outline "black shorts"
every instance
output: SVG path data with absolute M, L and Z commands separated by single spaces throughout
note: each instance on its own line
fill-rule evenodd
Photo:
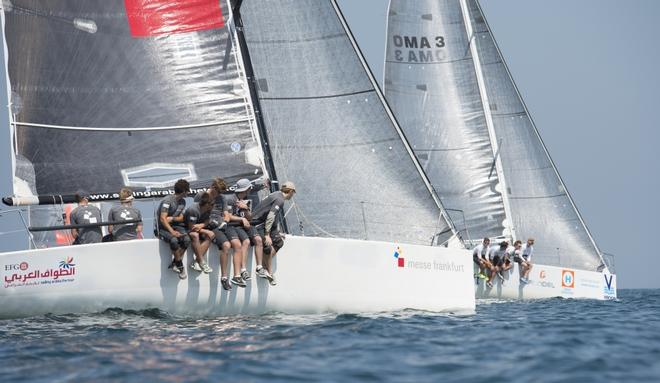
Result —
M 173 229 L 178 232 L 185 235 L 183 235 L 177 238 L 165 229 L 160 229 L 158 235 L 160 239 L 169 244 L 171 250 L 175 251 L 179 249 L 186 249 L 190 246 L 191 240 L 186 230 L 182 227 L 178 226 L 174 226 Z
M 498 267 L 502 265 L 503 263 L 503 259 L 499 257 L 501 256 L 495 255 L 491 261 L 491 263 L 494 265 L 492 266 Z
M 220 247 L 226 242 L 229 242 L 228 236 L 226 234 L 225 230 L 222 230 L 218 228 L 217 228 L 213 230 L 212 230 L 215 236 L 213 243 Z
M 522 258 L 518 256 L 514 256 L 514 262 L 519 263 L 517 264 L 521 264 L 523 261 L 523 259 Z
M 277 253 L 284 245 L 284 241 L 278 229 L 272 230 L 270 234 L 272 241 L 272 248 L 266 244 L 265 239 L 265 235 L 264 226 L 262 225 L 256 228 L 257 233 L 261 236 L 263 243 L 263 249 L 265 254 L 270 254 L 273 248 Z
M 258 235 L 256 229 L 252 226 L 251 225 L 249 229 L 248 227 L 247 229 L 242 226 L 234 226 L 233 228 L 236 232 L 239 240 L 242 242 L 249 239 L 251 240 L 251 244 L 254 245 L 254 241 L 253 238 L 257 236 Z

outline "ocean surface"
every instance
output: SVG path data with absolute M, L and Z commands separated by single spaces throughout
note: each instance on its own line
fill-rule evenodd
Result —
M 178 317 L 158 310 L 128 311 L 113 309 L 90 315 L 50 315 L 25 319 L 0 321 L 0 382 L 55 382 L 108 381 L 145 382 L 262 381 L 276 382 L 313 381 L 378 381 L 423 382 L 481 381 L 496 382 L 660 382 L 660 290 L 620 290 L 620 300 L 610 302 L 556 299 L 523 302 L 515 301 L 479 301 L 475 315 L 457 315 L 410 311 L 375 314 L 333 314 L 296 316 L 273 313 L 261 316 L 196 318 Z

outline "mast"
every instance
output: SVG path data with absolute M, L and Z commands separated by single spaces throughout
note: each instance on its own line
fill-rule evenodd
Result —
M 249 92 L 255 116 L 255 120 L 257 127 L 264 156 L 264 161 L 269 177 L 271 181 L 270 186 L 271 192 L 279 190 L 279 186 L 271 151 L 260 102 L 258 95 L 258 89 L 247 42 L 245 37 L 243 21 L 241 16 L 240 9 L 244 0 L 237 0 L 235 5 L 232 8 L 230 0 L 229 3 L 236 28 L 236 34 L 240 50 L 240 58 L 242 61 L 249 89 Z M 288 226 L 286 221 L 286 217 L 282 216 L 281 222 L 283 231 L 288 233 Z
M 496 172 L 501 186 L 501 194 L 503 202 L 506 220 L 509 221 L 509 225 L 504 227 L 510 230 L 511 239 L 515 240 L 517 238 L 513 224 L 510 203 L 508 196 L 508 190 L 503 168 L 499 154 L 499 145 L 495 131 L 489 100 L 485 85 L 485 82 L 480 59 L 476 44 L 476 37 L 472 28 L 467 0 L 460 0 L 460 5 L 462 10 L 470 51 L 473 58 L 478 85 L 491 143 Z

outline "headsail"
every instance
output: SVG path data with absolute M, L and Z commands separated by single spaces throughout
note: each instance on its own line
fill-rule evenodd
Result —
M 226 3 L 216 0 L 153 0 L 79 0 L 65 1 L 12 0 L 4 3 L 3 21 L 12 114 L 11 123 L 15 160 L 14 175 L 15 195 L 70 194 L 81 188 L 91 193 L 116 192 L 123 186 L 159 188 L 168 186 L 179 177 L 193 181 L 207 181 L 218 175 L 231 180 L 263 173 L 263 157 L 243 71 L 228 23 L 231 14 Z
M 265 0 L 245 2 L 242 9 L 245 31 L 259 87 L 259 95 L 275 164 L 279 178 L 295 180 L 300 190 L 293 211 L 287 216 L 291 232 L 325 236 L 429 244 L 437 234 L 442 242 L 453 235 L 452 226 L 443 215 L 439 203 L 435 200 L 402 135 L 382 99 L 380 92 L 354 43 L 335 2 L 330 0 Z
M 509 236 L 510 232 L 505 231 L 505 211 L 497 172 L 491 172 L 494 155 L 470 49 L 459 1 L 391 1 L 389 11 L 385 89 L 387 97 L 426 172 L 460 230 L 467 228 L 464 237 L 476 240 L 485 236 Z
M 501 164 L 501 173 L 506 179 L 505 199 L 509 206 L 508 219 L 518 238 L 524 240 L 528 235 L 536 238 L 535 260 L 539 263 L 594 271 L 603 263 L 600 254 L 559 176 L 517 90 L 476 0 L 419 1 L 415 2 L 391 0 L 392 11 L 407 6 L 406 11 L 417 17 L 419 24 L 429 19 L 443 20 L 436 35 L 444 35 L 446 47 L 461 46 L 466 50 L 462 59 L 469 62 L 477 82 L 466 82 L 455 76 L 455 65 L 442 66 L 443 70 L 437 76 L 454 78 L 455 83 L 448 88 L 438 87 L 431 92 L 444 94 L 443 99 L 458 97 L 450 93 L 455 88 L 471 86 L 472 92 L 489 102 L 479 115 L 490 115 L 493 133 L 490 138 L 490 147 L 484 144 L 481 155 L 493 158 L 492 146 L 499 147 L 496 153 Z M 459 114 L 461 123 L 438 126 L 443 131 L 450 131 L 456 136 L 464 135 L 471 115 Z M 402 69 L 388 63 L 386 86 L 394 85 L 393 73 Z M 474 219 L 488 220 L 488 214 L 479 213 Z M 402 126 L 408 131 L 419 129 L 415 124 Z M 464 209 L 471 209 L 471 201 L 465 200 Z M 402 102 L 400 97 L 389 100 L 394 104 Z M 478 61 L 470 55 L 470 50 L 477 53 Z M 437 108 L 437 105 L 427 104 L 426 108 Z M 471 43 L 465 46 L 466 36 Z M 471 141 L 465 140 L 462 144 L 469 145 Z

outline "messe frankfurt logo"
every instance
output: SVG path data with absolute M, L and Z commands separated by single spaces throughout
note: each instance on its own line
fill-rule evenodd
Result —
M 394 252 L 394 256 L 398 261 L 398 267 L 404 267 L 405 265 L 405 260 L 402 256 L 402 251 L 400 247 L 397 247 L 396 251 Z

